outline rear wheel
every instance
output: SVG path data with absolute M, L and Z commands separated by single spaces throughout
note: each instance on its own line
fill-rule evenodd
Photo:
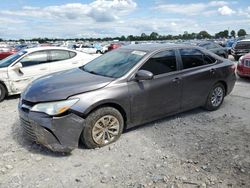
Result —
M 0 102 L 3 101 L 7 93 L 6 89 L 3 84 L 0 83 Z
M 114 108 L 110 107 L 104 107 L 96 110 L 89 115 L 86 119 L 84 129 L 82 134 L 81 137 L 82 142 L 86 145 L 86 147 L 91 149 L 104 146 L 114 142 L 119 138 L 123 130 L 124 125 L 124 121 L 122 116 L 120 112 Z
M 205 105 L 205 109 L 206 109 L 211 111 L 216 110 L 220 107 L 223 102 L 225 95 L 225 88 L 223 84 L 222 83 L 218 83 L 214 85 L 209 94 Z

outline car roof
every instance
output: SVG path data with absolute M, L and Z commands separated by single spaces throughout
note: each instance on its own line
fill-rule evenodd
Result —
M 135 44 L 124 46 L 123 46 L 119 49 L 123 49 L 138 50 L 151 52 L 163 49 L 167 49 L 182 48 L 188 48 L 193 47 L 197 48 L 194 46 L 193 46 L 185 44 L 180 44 L 168 43 L 162 44 L 156 43 L 152 43 L 154 44 Z
M 68 48 L 62 47 L 54 47 L 48 46 L 50 47 L 37 47 L 24 49 L 24 51 L 28 52 L 29 53 L 38 51 L 47 50 L 64 50 L 75 51 L 73 50 Z
M 250 42 L 250 39 L 242 39 L 244 40 L 240 40 L 237 42 Z

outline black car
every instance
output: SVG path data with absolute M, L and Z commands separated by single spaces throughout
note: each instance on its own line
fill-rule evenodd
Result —
M 248 39 L 243 39 L 245 40 L 238 41 L 232 46 L 231 53 L 234 57 L 235 60 L 238 61 L 240 57 L 248 53 L 250 53 L 250 40 Z
M 80 139 L 88 148 L 101 147 L 116 141 L 124 130 L 129 128 L 174 114 L 202 106 L 208 110 L 217 110 L 221 105 L 225 96 L 231 92 L 234 86 L 236 80 L 234 63 L 218 56 L 202 48 L 186 45 L 146 44 L 148 45 L 132 45 L 119 48 L 103 55 L 83 66 L 78 68 L 45 76 L 31 83 L 22 94 L 19 104 L 19 112 L 21 124 L 29 138 L 38 142 L 55 151 L 70 151 L 78 145 Z
M 223 47 L 216 43 L 211 41 L 203 41 L 195 43 L 197 46 L 202 47 L 222 57 L 227 58 L 228 58 L 228 50 L 224 47 Z

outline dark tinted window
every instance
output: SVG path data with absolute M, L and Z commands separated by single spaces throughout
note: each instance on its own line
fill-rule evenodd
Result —
M 180 51 L 182 59 L 183 65 L 183 69 L 191 68 L 200 66 L 204 65 L 203 56 L 203 55 L 199 50 L 195 49 L 181 49 Z
M 237 42 L 235 46 L 235 49 L 250 49 L 250 42 L 244 41 L 239 41 L 241 42 Z
M 51 61 L 60 61 L 65 60 L 71 58 L 70 53 L 69 51 L 63 50 L 52 50 L 50 51 L 51 53 Z
M 216 59 L 208 55 L 203 55 L 204 63 L 205 64 L 212 64 L 216 62 Z
M 163 74 L 166 73 L 170 72 L 175 71 L 177 70 L 176 63 L 176 61 L 175 52 L 171 50 L 172 51 L 167 51 L 161 52 L 155 55 L 148 60 L 141 68 L 141 69 L 146 70 L 151 72 L 155 75 Z
M 46 63 L 48 62 L 47 53 L 46 51 L 42 51 L 40 52 L 35 52 L 30 54 L 26 56 L 22 59 L 21 59 L 20 63 L 21 62 L 23 67 L 31 66 L 36 65 L 37 65 L 41 64 Z

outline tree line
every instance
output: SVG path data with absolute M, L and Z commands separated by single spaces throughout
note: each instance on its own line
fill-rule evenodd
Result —
M 75 38 L 67 39 L 68 40 L 72 40 L 77 41 L 81 40 L 82 41 L 111 41 L 115 40 L 122 41 L 137 41 L 158 40 L 176 40 L 180 39 L 184 40 L 197 39 L 216 39 L 223 38 L 236 37 L 236 31 L 232 30 L 229 35 L 229 30 L 220 31 L 214 35 L 209 34 L 208 32 L 204 30 L 205 31 L 201 31 L 198 33 L 188 33 L 186 30 L 183 34 L 175 35 L 161 35 L 156 32 L 152 32 L 151 34 L 142 33 L 141 35 L 131 35 L 125 36 L 123 35 L 119 37 L 115 37 L 95 38 Z M 61 38 L 34 38 L 27 41 L 38 41 L 39 43 L 54 42 L 59 41 L 63 41 L 66 39 Z M 243 29 L 241 29 L 237 31 L 237 36 L 240 37 L 247 35 L 246 31 Z M 22 39 L 18 39 L 20 40 L 7 40 L 10 41 L 16 41 L 23 42 L 26 40 Z M 0 38 L 0 42 L 5 40 Z

